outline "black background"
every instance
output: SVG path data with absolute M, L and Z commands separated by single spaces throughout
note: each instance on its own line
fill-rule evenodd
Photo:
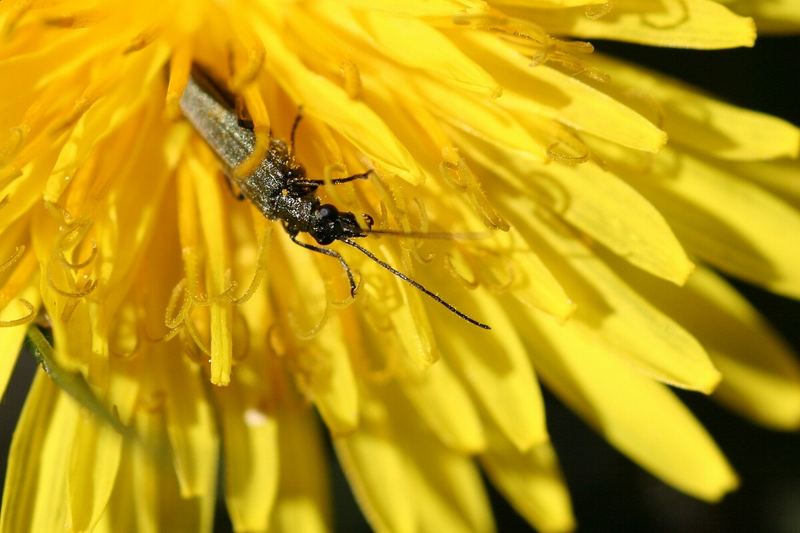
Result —
M 682 393 L 684 399 L 716 439 L 741 477 L 742 487 L 717 505 L 706 504 L 680 494 L 643 471 L 610 447 L 550 395 L 546 394 L 548 425 L 573 497 L 574 508 L 581 531 L 716 532 L 729 531 L 800 532 L 800 437 L 796 434 L 779 433 L 757 427 L 698 395 Z M 633 60 L 692 83 L 733 103 L 776 115 L 800 125 L 799 78 L 800 38 L 760 38 L 756 48 L 708 52 L 648 48 L 616 43 L 594 42 L 598 50 Z M 742 291 L 772 322 L 800 354 L 800 303 L 772 295 L 740 283 Z M 19 362 L 8 391 L 0 406 L 0 449 L 8 450 L 12 432 L 34 368 L 33 359 L 25 354 Z M 352 533 L 369 531 L 335 462 L 331 457 L 336 530 Z M 502 532 L 531 531 L 530 527 L 495 493 L 491 493 L 498 529 Z M 217 531 L 231 531 L 221 502 L 217 519 Z M 0 461 L 0 474 L 4 474 L 6 457 L 3 452 Z

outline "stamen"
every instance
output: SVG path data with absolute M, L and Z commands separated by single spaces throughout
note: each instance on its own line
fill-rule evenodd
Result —
M 268 270 L 269 265 L 266 253 L 271 235 L 272 229 L 272 225 L 265 228 L 263 234 L 259 240 L 259 244 L 256 261 L 256 269 L 250 284 L 241 296 L 232 300 L 233 304 L 242 304 L 248 301 L 254 294 L 262 282 Z
M 206 307 L 215 304 L 229 304 L 234 303 L 236 299 L 234 293 L 238 287 L 238 283 L 234 280 L 231 280 L 231 272 L 228 268 L 225 273 L 225 279 L 224 281 L 227 286 L 221 293 L 211 296 L 199 293 L 199 279 L 197 281 L 198 285 L 196 287 L 198 291 L 194 294 L 192 299 L 194 304 L 201 307 Z
M 4 189 L 12 183 L 24 175 L 23 171 L 20 169 L 10 168 L 0 174 L 0 189 Z
M 491 329 L 489 326 L 474 319 L 465 314 L 428 289 L 418 282 L 399 271 L 384 261 L 380 259 L 367 249 L 350 239 L 341 239 L 341 241 L 355 248 L 379 265 L 426 295 L 456 315 L 468 322 L 483 329 Z
M 201 290 L 201 278 L 199 265 L 201 261 L 200 256 L 194 247 L 184 247 L 182 251 L 187 281 L 187 284 L 193 289 L 189 291 L 191 301 L 195 304 L 202 305 L 210 304 L 208 295 Z
M 333 203 L 341 208 L 345 207 L 349 209 L 354 209 L 354 199 L 352 195 L 347 195 L 351 197 L 347 199 L 344 199 L 341 193 L 345 190 L 353 191 L 347 187 L 337 186 L 330 186 L 325 189 L 326 194 L 330 197 Z M 331 185 L 334 178 L 333 173 L 335 171 L 339 171 L 343 177 L 349 174 L 346 167 L 340 163 L 333 163 L 325 166 L 323 173 L 323 180 L 326 185 Z
M 326 152 L 325 156 L 322 160 L 335 162 L 334 164 L 342 165 L 344 159 L 342 148 L 339 142 L 329 126 L 319 121 L 312 121 L 316 133 L 315 137 L 318 142 L 322 144 Z M 347 170 L 342 166 L 342 171 L 345 172 Z
M 665 30 L 679 27 L 690 19 L 690 9 L 684 0 L 677 0 L 673 3 L 669 3 L 668 8 L 676 4 L 681 8 L 676 19 L 672 21 L 658 22 L 654 22 L 647 12 L 641 15 L 641 21 L 643 25 L 660 30 Z M 658 13 L 662 16 L 668 16 L 673 13 Z
M 16 263 L 15 267 L 8 276 L 0 290 L 0 309 L 5 308 L 13 298 L 22 292 L 29 285 L 31 277 L 39 267 L 35 254 L 30 252 L 24 254 Z
M 303 340 L 310 340 L 317 336 L 318 334 L 327 323 L 330 316 L 330 307 L 329 300 L 326 298 L 323 312 L 317 323 L 313 325 L 308 331 L 302 331 L 301 327 L 296 318 L 296 312 L 290 311 L 287 316 L 290 327 L 296 338 Z
M 133 359 L 137 354 L 141 345 L 141 337 L 139 333 L 139 327 L 135 328 L 136 333 L 134 337 L 135 341 L 133 347 L 128 350 L 116 349 L 109 340 L 108 347 L 110 354 L 118 359 L 129 360 Z M 113 338 L 115 335 L 111 334 Z
M 480 284 L 473 272 L 473 279 L 469 280 L 459 272 L 453 264 L 451 254 L 444 254 L 444 267 L 451 276 L 458 280 L 468 289 L 472 290 L 477 288 Z
M 236 16 L 226 19 L 231 25 L 232 35 L 235 35 L 235 40 L 229 40 L 231 78 L 229 82 L 229 87 L 232 92 L 240 92 L 247 86 L 253 83 L 263 69 L 266 53 L 262 40 L 255 34 L 251 26 Z
M 166 107 L 170 117 L 177 118 L 180 114 L 180 99 L 185 89 L 188 82 L 191 70 L 193 52 L 191 47 L 188 43 L 185 43 L 175 48 L 169 65 L 169 79 L 166 94 Z
M 1 32 L 4 39 L 9 40 L 23 18 L 30 10 L 33 4 L 32 0 L 22 0 L 15 8 L 11 8 L 9 15 L 6 19 Z
M 48 131 L 49 135 L 54 139 L 59 137 L 66 132 L 76 124 L 96 101 L 98 96 L 91 97 L 87 94 L 89 90 L 87 89 L 82 96 L 77 99 L 73 106 L 72 110 L 64 117 L 55 121 L 50 127 Z
M 20 297 L 17 301 L 25 307 L 27 314 L 20 318 L 9 320 L 0 320 L 0 327 L 13 327 L 27 324 L 32 322 L 36 319 L 36 313 L 35 307 L 27 300 Z
M 210 359 L 211 357 L 211 352 L 210 347 L 205 345 L 200 338 L 199 333 L 195 330 L 192 318 L 191 317 L 191 311 L 183 323 L 185 331 L 188 333 L 193 342 L 196 347 L 200 349 L 202 353 Z
M 234 178 L 238 179 L 242 179 L 248 176 L 254 172 L 266 155 L 269 148 L 270 140 L 270 119 L 263 99 L 261 93 L 257 84 L 252 83 L 245 88 L 242 93 L 248 112 L 253 123 L 253 127 L 255 136 L 255 145 L 253 151 L 234 171 Z
M 353 275 L 358 277 L 355 284 L 355 290 L 353 294 L 348 294 L 344 300 L 338 300 L 328 299 L 328 303 L 331 308 L 339 310 L 345 309 L 354 303 L 356 296 L 354 295 L 360 294 L 361 288 L 362 288 L 363 278 L 358 271 L 352 271 Z
M 233 353 L 233 359 L 238 362 L 246 359 L 250 353 L 250 342 L 251 330 L 244 314 L 236 307 L 232 308 L 234 330 L 233 337 L 237 344 L 238 351 Z M 240 331 L 236 331 L 236 327 L 240 328 Z M 241 343 L 243 347 L 239 346 Z
M 384 358 L 383 365 L 378 367 L 371 367 L 368 362 L 366 367 L 363 372 L 367 380 L 378 385 L 385 384 L 397 377 L 400 365 L 399 364 L 399 357 L 397 357 L 395 350 L 390 349 Z
M 585 17 L 591 20 L 597 20 L 609 14 L 613 10 L 614 6 L 614 0 L 607 0 L 605 3 L 592 5 L 587 6 L 584 12 Z
M 182 329 L 183 328 L 174 328 L 176 329 L 168 330 L 168 331 L 162 338 L 157 340 L 156 342 L 161 342 L 159 341 L 167 342 L 171 340 L 180 333 L 181 333 Z
M 26 245 L 18 245 L 13 253 L 11 257 L 1 264 L 0 265 L 0 273 L 4 272 L 16 264 L 23 256 L 26 249 Z
M 3 167 L 10 163 L 18 154 L 24 144 L 25 139 L 30 130 L 30 126 L 24 124 L 22 125 L 10 128 L 8 138 L 4 144 L 0 149 L 0 167 Z
M 264 65 L 266 53 L 260 42 L 257 39 L 253 41 L 253 45 L 248 47 L 246 51 L 246 59 L 242 67 L 236 69 L 232 79 L 229 82 L 230 89 L 234 92 L 240 92 L 243 88 L 252 83 L 256 80 Z
M 576 166 L 588 162 L 590 158 L 591 154 L 588 147 L 584 145 L 582 148 L 585 150 L 585 153 L 576 155 L 557 151 L 556 148 L 562 146 L 572 149 L 577 147 L 567 145 L 561 141 L 558 141 L 547 147 L 547 154 L 550 159 L 572 166 Z
M 426 233 L 429 229 L 429 218 L 424 204 L 419 197 L 415 196 L 413 198 L 413 203 L 416 207 L 419 215 L 419 233 Z
M 173 330 L 177 329 L 185 321 L 189 308 L 191 299 L 188 293 L 185 289 L 186 282 L 186 278 L 182 278 L 172 290 L 165 312 L 165 325 L 168 329 Z M 182 295 L 183 297 L 180 307 L 176 313 L 174 312 L 177 305 L 178 298 Z
M 380 204 L 382 215 L 380 220 L 389 220 L 391 218 L 399 223 L 403 229 L 407 230 L 407 224 L 402 212 L 397 205 L 397 198 L 394 191 L 387 188 L 387 186 L 379 175 L 375 175 L 372 184 L 381 199 Z
M 127 47 L 123 49 L 122 54 L 127 55 L 142 50 L 153 42 L 162 33 L 160 29 L 155 28 L 151 28 L 141 32 L 137 35 L 134 38 Z
M 420 224 L 419 234 L 424 234 L 429 232 L 429 220 L 427 212 L 423 203 L 419 197 L 414 197 L 413 202 L 419 212 Z M 415 245 L 411 250 L 412 255 L 419 261 L 423 263 L 430 263 L 435 258 L 436 254 L 432 252 L 424 255 L 419 251 L 424 244 L 424 242 L 419 238 L 415 240 Z
M 651 121 L 660 129 L 664 129 L 664 124 L 666 112 L 661 102 L 645 91 L 637 88 L 630 88 L 624 92 L 625 94 L 642 102 L 653 109 L 656 118 Z
M 89 256 L 86 260 L 73 263 L 69 261 L 61 254 L 58 255 L 58 260 L 64 265 L 68 268 L 75 270 L 79 270 L 87 266 L 93 262 L 97 255 L 98 249 L 95 241 L 93 239 L 91 242 L 91 250 Z
M 53 277 L 53 273 L 51 267 L 53 263 L 48 263 L 45 269 L 48 286 L 57 293 L 67 298 L 79 299 L 88 296 L 96 287 L 98 283 L 98 279 L 90 279 L 87 277 L 84 279 L 85 285 L 82 289 L 77 287 L 72 291 L 63 289 L 58 286 Z
M 592 43 L 584 41 L 568 41 L 552 38 L 551 39 L 555 48 L 567 54 L 574 55 L 588 55 L 593 53 L 595 49 Z
M 505 256 L 500 256 L 495 259 L 499 259 L 506 271 L 506 279 L 501 281 L 496 277 L 488 277 L 484 276 L 484 280 L 483 284 L 492 292 L 496 294 L 501 294 L 509 291 L 516 283 L 520 276 L 518 269 L 514 260 Z M 488 264 L 489 271 L 493 274 L 496 274 L 496 270 L 492 268 L 493 264 Z
M 287 353 L 285 344 L 282 339 L 279 348 L 276 343 L 276 334 L 278 331 L 279 327 L 277 323 L 272 323 L 267 330 L 267 349 L 272 356 L 279 359 L 287 357 Z
M 166 403 L 167 393 L 162 390 L 158 390 L 148 395 L 142 395 L 140 398 L 139 405 L 144 412 L 151 413 L 158 413 L 163 411 Z
M 359 69 L 351 60 L 346 60 L 340 64 L 340 71 L 343 78 L 343 86 L 348 97 L 354 100 L 360 98 L 363 88 Z
M 361 315 L 371 326 L 376 331 L 388 334 L 394 332 L 394 326 L 389 315 L 398 309 L 402 304 L 398 295 L 396 286 L 390 285 L 385 286 L 383 292 L 377 285 L 374 276 L 365 287 L 364 294 L 360 300 L 359 306 L 362 311 Z M 373 302 L 380 302 L 376 307 Z
M 62 310 L 60 318 L 62 322 L 66 323 L 69 322 L 73 313 L 77 307 L 80 300 L 78 299 L 69 299 L 64 306 Z
M 549 214 L 553 212 L 563 215 L 569 210 L 572 202 L 572 198 L 568 189 L 558 180 L 550 176 L 542 174 L 536 180 L 532 182 L 528 194 L 537 210 L 540 206 L 547 209 Z
M 454 189 L 464 192 L 468 190 L 468 186 L 462 175 L 458 171 L 458 164 L 454 164 L 447 161 L 440 162 L 440 174 L 446 183 Z
M 549 63 L 559 65 L 564 70 L 568 71 L 572 77 L 583 77 L 588 78 L 603 84 L 609 83 L 610 79 L 609 75 L 596 68 L 590 66 L 580 59 L 570 55 L 561 53 L 557 53 L 550 56 Z
M 44 205 L 49 214 L 63 225 L 72 228 L 76 223 L 75 218 L 67 209 L 56 203 L 51 201 L 45 200 Z
M 494 208 L 486 196 L 481 185 L 480 181 L 463 158 L 460 157 L 455 165 L 444 164 L 439 168 L 446 182 L 460 184 L 460 190 L 467 192 L 467 197 L 473 209 L 477 211 L 481 216 L 485 225 L 491 229 L 498 229 L 506 232 L 511 227 Z
M 104 17 L 97 11 L 86 11 L 82 13 L 64 14 L 45 16 L 41 18 L 41 23 L 47 26 L 64 29 L 71 29 L 84 28 L 100 20 Z

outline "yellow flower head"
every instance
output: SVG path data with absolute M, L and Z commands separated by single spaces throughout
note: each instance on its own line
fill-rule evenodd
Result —
M 761 424 L 786 429 L 800 426 L 800 370 L 780 340 L 714 268 L 792 297 L 800 297 L 800 222 L 797 174 L 798 129 L 778 119 L 724 104 L 660 75 L 594 53 L 590 44 L 573 38 L 608 38 L 653 45 L 708 49 L 753 45 L 754 23 L 711 0 L 397 0 L 219 1 L 23 0 L 0 3 L 0 332 L 0 394 L 5 387 L 28 324 L 39 315 L 52 326 L 55 366 L 34 381 L 13 442 L 0 519 L 1 531 L 210 531 L 221 463 L 225 501 L 236 531 L 323 531 L 331 528 L 323 436 L 327 431 L 361 508 L 376 531 L 490 531 L 494 527 L 478 466 L 532 525 L 546 532 L 573 528 L 569 500 L 545 426 L 539 379 L 615 447 L 664 481 L 700 499 L 715 500 L 736 486 L 736 476 L 713 441 L 667 386 L 706 392 Z M 335 241 L 324 249 L 342 254 L 360 288 L 353 298 L 340 262 L 292 243 L 280 225 L 230 193 L 220 160 L 179 109 L 194 64 L 231 94 L 231 109 L 252 126 L 256 147 L 232 173 L 233 189 L 263 161 L 271 138 L 287 139 L 299 108 L 303 109 L 294 154 L 310 178 L 328 182 L 309 194 L 403 236 L 369 235 L 358 242 L 372 253 L 492 330 L 487 332 L 459 318 L 358 251 Z M 731 4 L 784 29 L 799 12 L 786 1 Z M 83 378 L 115 423 L 104 422 L 71 398 Z M 368 179 L 333 185 L 333 179 L 368 171 Z M 420 233 L 453 234 L 451 239 L 424 239 Z

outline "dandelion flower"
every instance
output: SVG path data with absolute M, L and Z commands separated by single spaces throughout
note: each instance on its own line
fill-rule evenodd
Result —
M 698 498 L 715 501 L 737 485 L 737 477 L 712 439 L 669 388 L 700 390 L 759 423 L 784 430 L 800 426 L 800 370 L 780 340 L 717 270 L 791 297 L 800 297 L 799 196 L 788 175 L 797 172 L 798 129 L 781 120 L 725 104 L 663 76 L 596 54 L 584 39 L 607 38 L 658 46 L 710 49 L 753 45 L 754 22 L 710 0 L 605 3 L 600 0 L 272 1 L 27 1 L 0 5 L 0 310 L 0 384 L 4 390 L 29 321 L 47 315 L 59 368 L 84 377 L 101 403 L 136 439 L 127 438 L 83 408 L 42 371 L 36 376 L 14 436 L 0 519 L 2 531 L 210 531 L 219 485 L 236 531 L 325 531 L 332 526 L 323 437 L 328 434 L 363 513 L 377 531 L 490 531 L 494 527 L 480 468 L 529 522 L 545 532 L 574 528 L 569 498 L 547 433 L 539 380 L 625 455 L 672 486 Z M 310 175 L 324 179 L 375 169 L 368 180 L 319 188 L 321 197 L 347 211 L 370 214 L 380 227 L 409 232 L 485 232 L 480 240 L 369 237 L 363 241 L 372 252 L 493 328 L 487 332 L 461 320 L 355 251 L 334 243 L 361 281 L 354 299 L 338 262 L 293 245 L 280 227 L 229 193 L 215 155 L 180 114 L 178 103 L 193 64 L 200 65 L 231 92 L 252 122 L 258 146 L 237 171 L 245 172 L 262 158 L 270 135 L 286 139 L 299 105 L 305 117 L 297 135 L 297 156 Z M 750 2 L 746 7 L 763 20 L 791 7 L 788 2 Z

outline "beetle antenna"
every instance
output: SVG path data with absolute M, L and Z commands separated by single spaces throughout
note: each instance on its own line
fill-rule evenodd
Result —
M 491 235 L 487 232 L 427 232 L 407 231 L 387 229 L 366 229 L 364 233 L 371 234 L 384 235 L 402 237 L 407 237 L 442 240 L 480 240 L 488 238 Z
M 458 316 L 474 325 L 487 330 L 492 329 L 488 325 L 480 322 L 468 316 L 416 281 L 396 269 L 384 261 L 380 259 L 367 249 L 350 239 L 341 239 L 341 241 L 350 246 L 355 248 L 382 267 L 422 292 Z

